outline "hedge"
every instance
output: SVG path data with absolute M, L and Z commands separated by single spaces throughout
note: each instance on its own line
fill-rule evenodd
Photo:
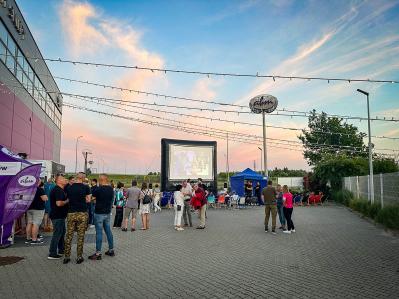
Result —
M 386 228 L 395 229 L 399 229 L 399 204 L 389 205 L 384 206 L 384 208 L 381 208 L 381 205 L 377 203 L 371 204 L 367 200 L 363 199 L 355 199 L 353 195 L 350 191 L 346 190 L 341 190 L 332 193 L 332 199 L 337 202 L 345 205 L 351 208 L 351 209 L 359 212 L 366 217 L 373 219 L 376 222 L 383 224 Z

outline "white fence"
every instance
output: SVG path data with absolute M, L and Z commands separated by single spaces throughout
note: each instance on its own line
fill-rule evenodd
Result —
M 395 173 L 374 174 L 373 178 L 374 186 L 374 198 L 376 203 L 380 203 L 382 206 L 390 204 L 399 204 L 399 172 Z M 345 177 L 343 184 L 344 188 L 352 192 L 355 197 L 368 199 L 370 190 L 369 181 L 369 176 L 357 176 L 353 177 Z
M 278 177 L 276 182 L 282 186 L 286 185 L 289 187 L 298 187 L 303 188 L 303 177 Z

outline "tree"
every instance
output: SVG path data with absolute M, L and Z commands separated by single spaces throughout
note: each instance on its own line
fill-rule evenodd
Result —
M 374 174 L 385 173 L 399 172 L 399 167 L 398 165 L 393 158 L 386 158 L 375 156 L 373 162 L 373 172 Z
M 316 166 L 327 155 L 344 155 L 348 157 L 367 157 L 367 149 L 363 142 L 363 138 L 367 135 L 358 131 L 357 126 L 343 122 L 343 119 L 335 117 L 327 117 L 326 113 L 317 114 L 315 110 L 311 110 L 308 122 L 308 126 L 309 130 L 303 130 L 301 135 L 297 137 L 302 141 L 304 148 L 304 156 L 310 166 Z

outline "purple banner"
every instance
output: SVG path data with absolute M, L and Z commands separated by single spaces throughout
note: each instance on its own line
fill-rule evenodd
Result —
M 22 170 L 9 181 L 5 194 L 5 205 L 3 215 L 2 224 L 8 223 L 21 216 L 29 207 L 34 198 L 37 188 L 39 177 L 41 170 L 41 164 L 37 165 L 34 165 L 27 167 Z
M 8 239 L 11 235 L 14 220 L 21 216 L 29 207 L 34 197 L 36 191 L 41 170 L 41 164 L 32 165 L 31 163 L 22 159 L 0 145 L 0 245 L 8 244 L 9 243 Z

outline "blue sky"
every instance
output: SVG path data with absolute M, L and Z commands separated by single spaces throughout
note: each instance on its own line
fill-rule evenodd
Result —
M 18 3 L 44 57 L 95 61 L 134 65 L 206 71 L 287 75 L 322 76 L 399 80 L 399 1 L 130 1 L 39 1 L 18 0 Z M 254 78 L 250 79 L 172 74 L 163 75 L 150 73 L 48 63 L 54 75 L 182 96 L 233 103 L 247 104 L 250 98 L 260 93 L 274 94 L 279 100 L 279 107 L 307 111 L 314 108 L 329 113 L 363 116 L 367 114 L 364 97 L 355 92 L 358 87 L 371 92 L 371 115 L 399 117 L 399 84 L 336 83 L 277 80 Z M 201 137 L 112 118 L 106 118 L 87 112 L 64 109 L 61 161 L 70 169 L 74 164 L 74 139 L 81 134 L 76 131 L 82 129 L 82 146 L 92 149 L 96 167 L 112 172 L 123 172 L 125 164 L 128 172 L 145 172 L 149 170 L 159 170 L 160 137 L 206 140 L 210 137 Z M 253 166 L 254 159 L 259 169 L 259 152 L 256 145 L 230 143 L 230 169 L 235 170 Z M 57 81 L 62 91 L 66 92 L 170 103 L 156 98 L 127 95 L 114 91 Z M 269 167 L 305 168 L 307 163 L 298 152 L 269 147 Z M 261 128 L 228 125 L 221 123 L 200 121 L 181 117 L 182 121 L 205 124 L 219 128 L 261 135 Z M 372 135 L 399 136 L 397 123 L 372 122 Z M 269 116 L 268 124 L 300 128 L 306 126 L 306 118 L 293 118 Z M 295 132 L 284 130 L 270 129 L 268 137 L 296 140 Z M 375 139 L 376 148 L 398 149 L 398 141 Z M 224 154 L 226 150 L 225 141 L 218 140 L 219 171 L 225 169 Z M 243 121 L 262 121 L 257 115 L 227 117 Z M 195 112 L 200 115 L 225 118 L 224 114 Z M 364 122 L 354 122 L 364 133 L 367 128 Z M 197 105 L 191 103 L 175 101 L 179 105 Z

